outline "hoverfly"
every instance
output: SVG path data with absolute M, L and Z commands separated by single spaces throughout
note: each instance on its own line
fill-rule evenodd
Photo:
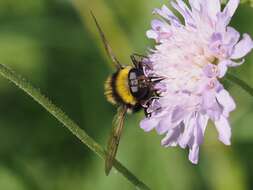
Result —
M 117 112 L 113 119 L 112 126 L 112 130 L 111 135 L 108 141 L 107 148 L 107 153 L 105 161 L 105 172 L 107 176 L 110 172 L 116 155 L 124 125 L 124 121 L 125 117 L 128 112 L 135 112 L 143 108 L 146 114 L 146 109 L 142 106 L 146 103 L 151 99 L 158 96 L 158 94 L 154 87 L 156 83 L 164 79 L 164 78 L 156 76 L 150 77 L 145 77 L 143 69 L 143 60 L 148 57 L 136 54 L 131 55 L 131 59 L 134 65 L 130 66 L 123 66 L 118 60 L 114 54 L 96 18 L 91 11 L 91 14 L 98 30 L 107 54 L 111 59 L 116 69 L 116 70 L 113 74 L 109 76 L 105 83 L 105 95 L 108 101 L 112 104 L 118 106 Z

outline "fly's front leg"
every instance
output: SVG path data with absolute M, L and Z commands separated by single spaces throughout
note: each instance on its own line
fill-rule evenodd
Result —
M 133 64 L 135 67 L 135 68 L 139 69 L 142 68 L 143 64 L 142 61 L 143 63 L 143 59 L 147 59 L 149 57 L 146 56 L 135 53 L 130 56 Z
M 140 67 L 140 63 L 139 63 L 134 55 L 134 54 L 130 56 L 130 57 L 135 68 L 139 69 Z

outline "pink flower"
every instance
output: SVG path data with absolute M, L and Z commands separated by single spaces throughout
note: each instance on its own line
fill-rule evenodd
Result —
M 235 109 L 235 104 L 233 99 L 218 80 L 226 74 L 227 68 L 237 66 L 243 63 L 242 58 L 252 50 L 253 46 L 253 42 L 248 34 L 244 34 L 240 41 L 240 35 L 237 31 L 228 25 L 239 3 L 239 0 L 230 0 L 222 12 L 220 0 L 189 0 L 190 8 L 181 0 L 171 1 L 172 6 L 184 17 L 184 24 L 164 5 L 161 9 L 155 9 L 154 13 L 160 15 L 164 19 L 152 21 L 152 29 L 147 32 L 147 36 L 155 40 L 157 44 L 154 50 L 150 51 L 148 68 L 144 66 L 144 70 L 147 76 L 157 75 L 162 76 L 167 79 L 160 82 L 157 86 L 161 93 L 161 97 L 151 100 L 146 108 L 150 116 L 141 121 L 141 126 L 146 132 L 155 129 L 160 134 L 165 136 L 161 144 L 166 147 L 177 146 L 190 149 L 189 158 L 191 162 L 196 164 L 198 160 L 199 146 L 202 144 L 205 130 L 209 119 L 214 123 L 219 134 L 219 140 L 226 145 L 230 145 L 231 131 L 228 119 L 229 113 Z

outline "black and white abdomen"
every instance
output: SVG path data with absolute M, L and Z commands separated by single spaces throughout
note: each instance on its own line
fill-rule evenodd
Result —
M 148 78 L 144 75 L 143 71 L 139 69 L 134 68 L 130 70 L 129 75 L 129 87 L 132 94 L 138 101 L 145 100 L 150 96 L 150 82 Z

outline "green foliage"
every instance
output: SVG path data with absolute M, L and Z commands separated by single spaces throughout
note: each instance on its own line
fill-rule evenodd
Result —
M 161 6 L 161 2 L 168 2 L 155 0 L 143 1 L 125 0 L 121 1 L 111 0 L 106 1 L 98 0 L 75 0 L 71 1 L 31 0 L 25 2 L 18 0 L 0 0 L 0 63 L 5 63 L 24 75 L 44 92 L 52 97 L 53 101 L 58 105 L 100 144 L 106 145 L 110 130 L 112 117 L 115 112 L 114 108 L 107 104 L 103 96 L 103 81 L 110 72 L 106 64 L 106 58 L 94 25 L 89 14 L 89 9 L 93 10 L 105 31 L 116 53 L 124 63 L 129 63 L 129 52 L 144 52 L 150 43 L 145 36 L 145 31 L 149 28 L 152 9 Z M 0 79 L 1 112 L 0 117 L 0 189 L 8 190 L 39 189 L 55 190 L 82 189 L 117 189 L 126 190 L 133 189 L 132 185 L 125 180 L 115 171 L 108 177 L 104 176 L 103 163 L 81 143 L 74 138 L 68 131 L 56 126 L 60 125 L 39 106 L 28 97 L 5 81 Z M 150 185 L 152 189 L 193 190 L 203 189 L 242 190 L 253 189 L 253 162 L 253 130 L 252 126 L 253 120 L 252 97 L 236 86 L 230 83 L 225 83 L 229 90 L 235 98 L 237 103 L 237 109 L 232 115 L 233 138 L 232 147 L 226 147 L 218 142 L 216 132 L 213 126 L 208 127 L 204 144 L 201 148 L 200 163 L 196 166 L 191 165 L 187 159 L 187 151 L 176 149 L 166 149 L 159 146 L 161 138 L 155 132 L 146 134 L 137 126 L 143 115 L 129 116 L 119 150 L 118 158 L 132 171 Z M 253 37 L 253 25 L 249 20 L 253 15 L 252 8 L 242 5 L 233 19 L 233 25 L 241 32 L 249 32 Z M 229 70 L 235 75 L 250 84 L 253 84 L 253 55 L 251 54 L 240 68 Z
M 245 4 L 250 6 L 253 7 L 253 0 L 240 0 L 241 5 L 242 4 Z M 230 0 L 221 0 L 222 3 L 225 4 Z
M 241 4 L 242 3 L 248 4 L 253 7 L 253 0 L 241 0 Z

